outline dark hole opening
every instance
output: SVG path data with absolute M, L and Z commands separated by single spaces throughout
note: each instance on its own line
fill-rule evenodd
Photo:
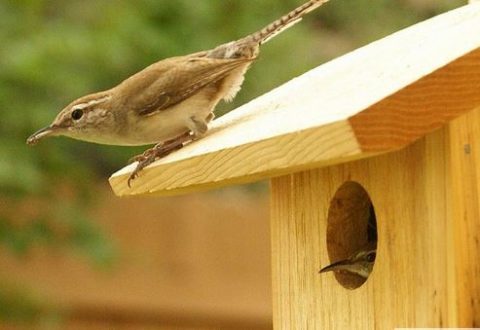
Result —
M 347 289 L 355 289 L 365 283 L 373 268 L 376 257 L 376 250 L 378 238 L 377 227 L 377 221 L 374 206 L 367 192 L 359 183 L 351 181 L 347 181 L 339 187 L 331 201 L 328 213 L 327 236 L 327 248 L 331 264 L 342 261 L 338 267 L 332 268 L 338 282 Z

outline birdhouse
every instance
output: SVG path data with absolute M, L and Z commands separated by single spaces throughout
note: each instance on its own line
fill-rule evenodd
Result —
M 271 183 L 271 237 L 274 325 L 276 329 L 386 329 L 416 327 L 480 327 L 480 3 L 472 3 L 396 33 L 316 68 L 214 121 L 207 136 L 156 162 L 141 172 L 129 188 L 127 181 L 134 167 L 129 166 L 112 175 L 110 183 L 117 196 L 182 194 L 268 178 Z M 368 247 L 377 251 L 372 271 L 364 277 L 343 272 L 319 273 L 320 268 Z

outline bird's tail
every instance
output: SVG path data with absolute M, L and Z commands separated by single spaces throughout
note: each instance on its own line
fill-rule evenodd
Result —
M 274 37 L 290 27 L 301 21 L 302 17 L 306 14 L 314 10 L 330 0 L 311 0 L 277 20 L 268 25 L 259 31 L 254 33 L 247 37 L 250 41 L 256 42 L 261 45 L 265 43 Z

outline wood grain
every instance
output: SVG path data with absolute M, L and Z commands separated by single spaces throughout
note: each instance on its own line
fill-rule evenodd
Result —
M 453 118 L 480 105 L 479 88 L 480 66 L 479 62 L 480 34 L 471 31 L 480 31 L 480 4 L 471 4 L 403 30 L 319 67 L 291 81 L 213 122 L 210 133 L 206 137 L 147 167 L 129 188 L 126 182 L 134 167 L 128 166 L 114 174 L 109 181 L 116 195 L 159 194 L 176 194 L 236 183 L 242 183 L 280 175 L 303 169 L 329 165 L 397 149 L 440 127 Z
M 446 174 L 446 134 L 444 129 L 423 139 L 404 150 L 373 158 L 281 177 L 272 180 L 272 197 L 271 204 L 274 316 L 274 329 L 392 329 L 396 327 L 438 327 L 456 324 L 456 319 L 450 319 L 449 304 L 455 304 L 448 296 L 447 250 L 446 243 L 448 218 L 445 198 L 447 187 Z M 373 273 L 364 285 L 354 290 L 347 290 L 338 283 L 332 274 L 318 274 L 318 270 L 329 263 L 326 246 L 327 216 L 330 201 L 336 191 L 344 182 L 350 180 L 360 183 L 369 193 L 376 211 L 379 237 L 377 257 Z
M 477 49 L 458 60 L 406 87 L 390 97 L 388 97 L 355 116 L 351 117 L 349 121 L 363 151 L 379 151 L 404 147 L 429 132 L 439 128 L 452 119 L 471 110 L 473 105 L 480 105 L 480 49 Z
M 392 329 L 396 327 L 480 327 L 480 244 L 480 112 L 479 108 L 400 151 L 367 159 L 272 179 L 272 197 L 271 201 L 274 314 L 275 329 Z M 369 193 L 376 211 L 379 238 L 377 258 L 373 272 L 365 284 L 356 290 L 345 290 L 331 274 L 317 274 L 318 269 L 330 262 L 327 253 L 327 216 L 331 200 L 338 188 L 347 180 L 359 182 Z
M 449 174 L 451 181 L 451 189 L 446 202 L 451 206 L 451 217 L 450 232 L 452 233 L 450 251 L 452 252 L 449 256 L 451 261 L 455 280 L 450 283 L 452 292 L 456 292 L 458 295 L 456 300 L 457 304 L 455 313 L 458 317 L 460 326 L 467 327 L 480 327 L 480 199 L 480 108 L 451 122 L 449 126 L 450 162 Z

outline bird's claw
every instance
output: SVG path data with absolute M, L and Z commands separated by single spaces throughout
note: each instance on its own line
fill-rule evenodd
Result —
M 155 148 L 152 148 L 148 149 L 141 154 L 139 155 L 137 155 L 129 159 L 128 164 L 131 164 L 136 162 L 140 162 L 149 157 L 152 153 L 154 149 Z
M 131 182 L 136 178 L 137 178 L 141 170 L 142 170 L 156 160 L 162 158 L 166 156 L 172 152 L 181 149 L 184 145 L 184 143 L 192 140 L 192 135 L 189 133 L 181 136 L 176 139 L 170 140 L 156 145 L 152 148 L 148 149 L 143 153 L 134 157 L 129 161 L 134 162 L 138 162 L 134 170 L 129 177 L 127 184 L 131 188 Z
M 129 177 L 128 182 L 127 181 L 129 188 L 131 188 L 131 183 L 134 179 L 138 177 L 139 172 L 144 168 L 154 162 L 157 157 L 154 153 L 155 152 L 151 152 L 148 156 L 140 155 L 136 156 L 135 159 L 138 163 L 136 167 Z M 147 150 L 150 151 L 154 149 L 154 148 Z

